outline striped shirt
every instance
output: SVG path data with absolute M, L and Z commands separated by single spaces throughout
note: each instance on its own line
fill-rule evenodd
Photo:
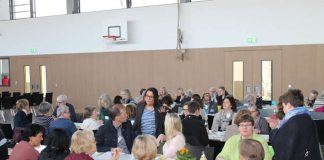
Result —
M 37 115 L 35 118 L 34 123 L 37 124 L 38 124 L 44 127 L 44 128 L 48 128 L 51 122 L 54 120 L 52 116 L 42 115 Z
M 155 136 L 156 129 L 155 122 L 155 112 L 153 109 L 152 111 L 148 110 L 145 108 L 143 112 L 142 118 L 141 121 L 141 128 L 142 134 L 147 134 Z
M 324 106 L 324 97 L 323 97 L 316 99 L 313 106 L 314 109 Z

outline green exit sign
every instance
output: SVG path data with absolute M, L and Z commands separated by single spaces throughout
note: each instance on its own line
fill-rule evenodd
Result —
M 35 48 L 31 48 L 30 51 L 30 53 L 37 53 L 37 49 Z
M 248 37 L 247 39 L 247 43 L 253 44 L 251 43 L 257 43 L 257 38 L 255 37 Z

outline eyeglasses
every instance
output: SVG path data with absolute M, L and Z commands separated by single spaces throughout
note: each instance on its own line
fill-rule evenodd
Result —
M 154 96 L 151 96 L 145 95 L 145 97 L 150 98 L 154 98 Z
M 243 128 L 252 127 L 252 124 L 239 124 L 239 127 Z

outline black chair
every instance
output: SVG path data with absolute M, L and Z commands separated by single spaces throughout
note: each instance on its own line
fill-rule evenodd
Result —
M 22 99 L 27 99 L 29 102 L 30 105 L 32 102 L 31 94 L 29 93 L 25 93 L 19 98 Z
M 2 101 L 2 105 L 4 109 L 12 109 L 15 104 L 13 97 L 4 97 Z
M 51 93 L 46 93 L 45 100 L 47 102 L 52 104 L 53 92 L 49 92 Z
M 14 103 L 16 103 L 16 101 L 20 99 L 21 95 L 20 92 L 13 92 L 13 97 L 12 95 Z
M 43 101 L 43 94 L 37 94 L 34 100 L 34 102 L 36 106 L 40 105 Z
M 324 135 L 323 137 L 324 133 L 324 119 L 320 120 L 314 120 L 315 124 L 316 123 L 318 135 L 320 144 L 323 145 L 324 145 Z
M 12 139 L 13 137 L 13 131 L 11 127 L 11 124 L 0 124 L 0 127 L 3 132 L 6 139 Z
M 3 91 L 2 94 L 2 98 L 6 97 L 10 97 L 11 95 L 12 94 L 8 91 Z

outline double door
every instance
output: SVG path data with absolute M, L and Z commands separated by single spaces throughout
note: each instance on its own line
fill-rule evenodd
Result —
M 227 89 L 231 92 L 236 99 L 243 100 L 245 96 L 251 94 L 257 96 L 262 96 L 263 100 L 268 100 L 277 99 L 281 92 L 281 79 L 282 75 L 281 70 L 282 63 L 281 58 L 281 49 L 271 49 L 267 50 L 225 50 L 225 59 L 226 63 L 225 70 L 225 85 L 232 87 Z

